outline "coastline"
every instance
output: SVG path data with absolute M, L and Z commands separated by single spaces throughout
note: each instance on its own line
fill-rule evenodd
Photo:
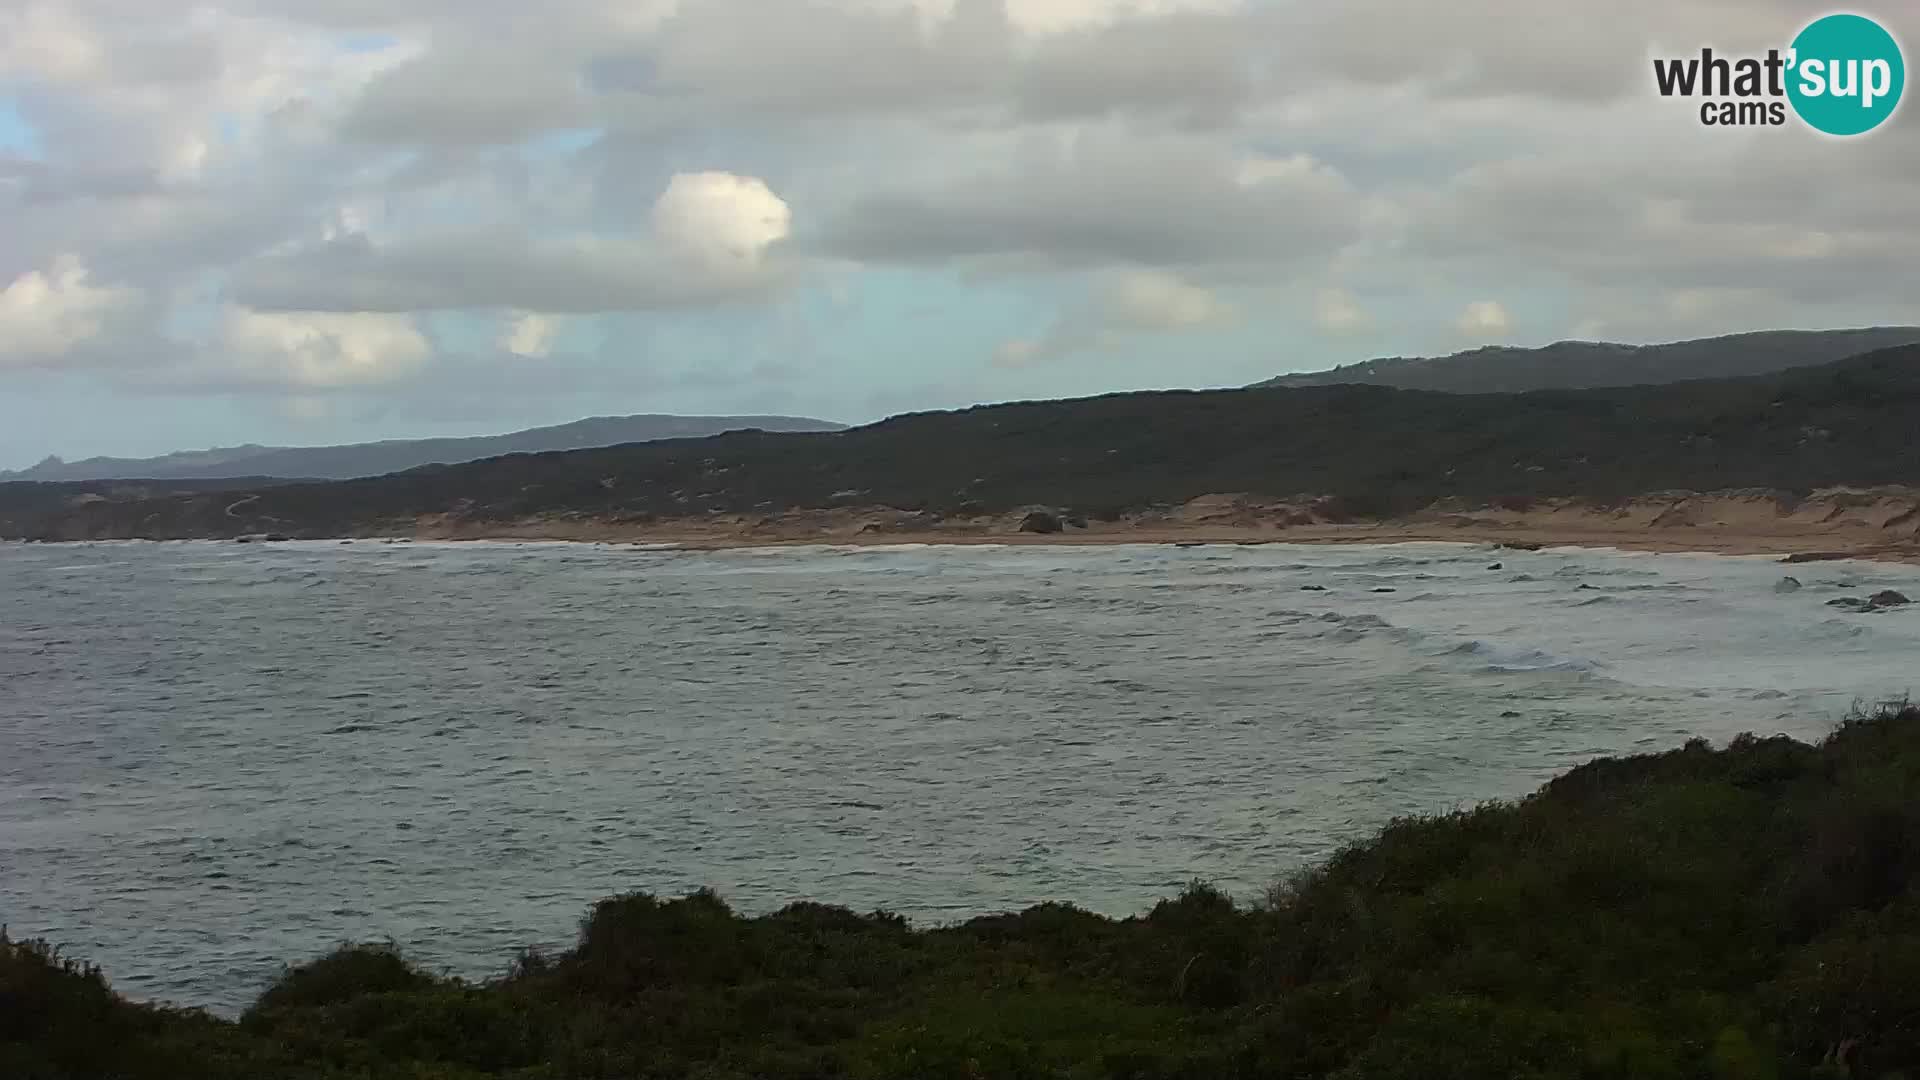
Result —
M 995 545 L 1123 545 L 1226 546 L 1439 543 L 1481 544 L 1523 550 L 1565 547 L 1772 557 L 1799 562 L 1851 559 L 1920 563 L 1920 495 L 1904 491 L 1826 492 L 1792 503 L 1769 494 L 1734 493 L 1646 498 L 1610 505 L 1568 499 L 1513 509 L 1437 507 L 1385 520 L 1330 520 L 1297 502 L 1271 503 L 1240 496 L 1205 496 L 1173 510 L 1106 521 L 1077 519 L 1053 532 L 1021 531 L 1025 513 L 945 520 L 883 507 L 803 511 L 763 518 L 724 517 L 641 522 L 585 518 L 543 518 L 509 522 L 463 520 L 445 516 L 422 517 L 398 535 L 429 541 L 568 541 L 657 545 L 674 551 L 799 546 Z
M 1494 506 L 1447 499 L 1412 512 L 1386 517 L 1368 517 L 1334 496 L 1299 496 L 1283 499 L 1243 494 L 1205 494 L 1181 504 L 1098 518 L 1056 506 L 1026 506 L 990 513 L 960 514 L 872 505 L 789 510 L 762 514 L 718 513 L 670 516 L 568 511 L 507 519 L 469 510 L 309 525 L 264 513 L 217 527 L 80 527 L 18 538 L 41 542 L 125 540 L 303 541 L 532 541 L 628 544 L 687 551 L 796 546 L 995 545 L 1207 545 L 1457 543 L 1524 549 L 1567 547 L 1649 552 L 1778 557 L 1791 562 L 1849 559 L 1920 563 L 1920 487 L 1829 488 L 1799 496 L 1773 491 L 1662 492 L 1623 499 L 1576 497 L 1502 500 Z

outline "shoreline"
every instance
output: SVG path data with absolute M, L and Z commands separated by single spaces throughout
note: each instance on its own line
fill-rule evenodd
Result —
M 1337 501 L 1320 496 L 1279 499 L 1242 493 L 1200 495 L 1180 505 L 1098 520 L 1048 506 L 1028 506 L 993 515 L 953 517 L 876 505 L 790 511 L 766 516 L 727 515 L 647 521 L 600 518 L 535 518 L 514 522 L 464 520 L 454 515 L 424 515 L 400 525 L 421 540 L 572 540 L 670 545 L 679 551 L 812 545 L 881 546 L 906 544 L 1093 545 L 1111 544 L 1206 545 L 1462 543 L 1525 549 L 1572 547 L 1671 553 L 1772 556 L 1799 561 L 1855 558 L 1920 564 L 1920 490 L 1907 488 L 1831 489 L 1794 497 L 1767 491 L 1665 492 L 1612 501 L 1572 498 L 1514 500 L 1493 506 L 1446 500 L 1407 514 L 1378 519 L 1343 515 Z M 1035 517 L 1046 519 L 1046 532 L 1030 529 Z
M 1525 549 L 1566 547 L 1772 557 L 1795 561 L 1850 559 L 1920 563 L 1920 488 L 1829 488 L 1800 496 L 1771 491 L 1657 492 L 1624 499 L 1516 498 L 1489 505 L 1447 499 L 1412 512 L 1377 519 L 1348 512 L 1332 497 L 1276 498 L 1239 493 L 1208 494 L 1177 504 L 1098 519 L 1056 506 L 1031 505 L 991 512 L 952 514 L 871 504 L 780 511 L 655 517 L 617 513 L 548 514 L 505 519 L 458 512 L 438 512 L 353 521 L 303 523 L 265 513 L 214 528 L 172 527 L 137 536 L 143 529 L 85 529 L 37 538 L 37 542 L 196 539 L 223 541 L 561 541 L 651 545 L 663 549 L 699 551 L 792 546 L 1003 545 L 1206 545 L 1458 543 Z
M 438 543 L 552 543 L 630 546 L 651 551 L 705 552 L 777 548 L 1000 547 L 1256 547 L 1286 545 L 1320 547 L 1443 543 L 1517 553 L 1561 549 L 1775 558 L 1784 564 L 1857 560 L 1920 565 L 1920 542 L 1864 539 L 1843 534 L 1784 535 L 1726 531 L 1691 531 L 1676 535 L 1657 531 L 1613 532 L 1486 528 L 1438 528 L 1394 522 L 1274 531 L 1196 527 L 1091 529 L 1045 534 L 949 530 L 771 535 L 698 527 L 628 527 L 600 524 L 584 527 L 557 522 L 516 525 L 262 539 L 254 537 L 113 537 L 48 540 L 8 539 L 0 543 L 27 545 L 126 543 L 258 543 L 270 547 L 284 542 L 353 544 Z
M 580 528 L 557 522 L 492 528 L 424 529 L 396 537 L 315 538 L 500 543 L 523 541 L 646 545 L 650 551 L 717 551 L 793 547 L 1093 547 L 1108 546 L 1253 547 L 1277 545 L 1340 546 L 1447 543 L 1523 552 L 1557 548 L 1602 549 L 1663 554 L 1695 554 L 1778 558 L 1785 563 L 1853 559 L 1920 564 L 1920 544 L 1837 533 L 1786 535 L 1727 530 L 1611 531 L 1484 527 L 1447 527 L 1397 522 L 1363 525 L 1294 527 L 1283 530 L 1197 526 L 1093 527 L 1048 534 L 970 530 L 832 531 L 767 535 L 737 529 L 688 527 L 627 527 L 599 524 Z

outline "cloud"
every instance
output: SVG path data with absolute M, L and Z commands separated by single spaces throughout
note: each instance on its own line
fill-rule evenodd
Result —
M 225 313 L 221 339 L 223 365 L 237 381 L 312 390 L 332 390 L 392 382 L 414 374 L 430 361 L 434 348 L 410 317 L 384 314 L 321 312 L 264 312 L 236 306 Z
M 1046 341 L 1030 338 L 1008 340 L 995 347 L 990 360 L 994 366 L 1004 368 L 1014 368 L 1025 367 L 1045 358 L 1049 351 Z
M 1096 118 L 1118 113 L 1170 119 L 1185 126 L 1203 127 L 1229 125 L 1240 111 L 1254 102 L 1257 92 L 1258 38 L 1248 34 L 1243 17 L 1210 13 L 1186 13 L 1155 18 L 1132 18 L 1060 34 L 1040 41 L 1016 68 L 1012 81 L 1016 109 L 1023 118 L 1042 120 Z
M 1003 368 L 1025 367 L 1090 351 L 1122 349 L 1141 337 L 1200 332 L 1232 322 L 1238 315 L 1236 308 L 1212 291 L 1172 274 L 1160 271 L 1131 269 L 1110 272 L 1101 279 L 1087 303 L 1061 314 L 1040 337 L 1012 339 L 997 346 L 990 359 L 993 366 Z
M 1229 325 L 1304 342 L 1300 363 L 1351 359 L 1340 339 L 1393 328 L 1396 348 L 1429 353 L 1515 332 L 1506 306 L 1610 337 L 1667 339 L 1765 325 L 1920 322 L 1908 283 L 1920 275 L 1920 127 L 1900 120 L 1844 144 L 1787 128 L 1705 132 L 1691 110 L 1652 92 L 1648 56 L 1777 46 L 1818 10 L 1799 0 L 1620 0 L 1600 22 L 1575 0 L 1307 4 L 1254 0 L 550 0 L 532 10 L 512 0 L 0 0 L 0 77 L 10 108 L 0 166 L 0 367 L 86 368 L 105 402 L 156 388 L 254 392 L 302 385 L 313 400 L 356 399 L 334 419 L 458 391 L 463 413 L 524 400 L 564 370 L 580 401 L 600 382 L 646 397 L 641 356 L 707 373 L 724 357 L 789 350 L 780 321 L 833 293 L 845 314 L 812 392 L 836 414 L 903 399 L 899 386 L 1001 394 L 967 334 L 1042 295 L 1077 296 L 996 351 L 1003 368 L 1098 354 L 1166 364 L 1156 381 L 1228 381 Z M 1109 367 L 1085 363 L 1047 386 L 1093 392 L 1114 386 Z M 741 389 L 724 380 L 674 385 L 721 412 Z M 569 355 L 559 329 L 621 343 L 605 355 Z M 1499 316 L 1458 311 L 1467 297 L 1502 297 Z M 658 333 L 662 355 L 631 343 Z
M 1325 334 L 1337 336 L 1356 334 L 1370 330 L 1373 326 L 1373 319 L 1353 294 L 1342 288 L 1324 288 L 1315 295 L 1313 314 L 1315 326 Z
M 567 67 L 543 63 L 544 57 L 504 43 L 483 48 L 432 51 L 378 74 L 368 85 L 341 122 L 341 132 L 350 139 L 405 145 L 464 145 L 515 142 L 548 131 L 590 124 L 589 102 L 578 75 Z
M 980 105 L 991 98 L 1010 61 L 1010 28 L 997 3 L 963 0 L 947 15 L 931 24 L 911 6 L 863 7 L 823 0 L 706 0 L 682 4 L 653 34 L 594 59 L 588 80 L 602 95 L 608 117 L 615 125 L 683 129 L 721 123 L 752 128 L 821 119 Z
M 1485 340 L 1495 340 L 1503 338 L 1510 332 L 1512 323 L 1509 313 L 1498 301 L 1481 300 L 1468 303 L 1456 319 L 1455 326 L 1460 333 L 1469 337 Z
M 143 298 L 137 289 L 92 284 L 85 263 L 75 255 L 61 255 L 46 269 L 33 269 L 18 276 L 0 292 L 0 367 L 42 366 L 62 359 L 106 335 L 114 323 L 138 308 Z
M 242 304 L 259 309 L 386 312 L 501 308 L 560 313 L 661 310 L 709 306 L 767 295 L 784 284 L 784 271 L 771 252 L 788 231 L 790 214 L 784 202 L 757 179 L 716 172 L 677 174 L 654 203 L 651 236 L 585 232 L 564 236 L 542 235 L 513 226 L 454 228 L 382 241 L 359 233 L 295 252 L 252 260 L 239 276 L 232 295 Z
M 1144 330 L 1173 330 L 1188 329 L 1225 321 L 1233 315 L 1233 308 L 1207 289 L 1191 284 L 1172 274 L 1154 271 L 1131 271 L 1118 276 L 1110 287 L 1107 306 L 1116 323 Z
M 792 216 L 788 205 L 757 178 L 712 171 L 677 174 L 653 205 L 652 219 L 655 234 L 674 258 L 706 272 L 724 274 L 751 272 L 762 264 L 768 248 L 789 236 Z
M 1007 165 L 940 184 L 865 193 L 831 216 L 812 242 L 828 253 L 866 262 L 933 262 L 982 257 L 1019 257 L 1059 266 L 1134 264 L 1174 268 L 1219 263 L 1255 263 L 1278 266 L 1329 255 L 1359 237 L 1367 202 L 1337 170 L 1303 153 L 1278 158 L 1234 153 L 1211 140 L 1182 136 L 1137 137 L 1106 129 L 1030 146 Z
M 1092 0 L 954 0 L 944 3 L 888 3 L 851 0 L 697 0 L 683 3 L 652 32 L 600 49 L 588 64 L 588 82 L 608 123 L 633 130 L 684 131 L 726 125 L 772 134 L 799 125 L 814 129 L 858 117 L 939 117 L 995 126 L 1050 119 L 1088 119 L 1120 114 L 1198 124 L 1223 124 L 1253 93 L 1247 71 L 1262 55 L 1236 0 L 1166 0 L 1132 3 Z
M 557 320 L 552 316 L 530 312 L 518 312 L 506 323 L 498 340 L 499 347 L 512 355 L 535 359 L 544 359 L 550 355 L 558 327 Z

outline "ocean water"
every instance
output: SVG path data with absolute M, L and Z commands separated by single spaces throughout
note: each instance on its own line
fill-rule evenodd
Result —
M 1920 567 L 1564 550 L 1523 553 L 1463 545 L 792 548 L 696 553 L 568 544 L 386 544 L 382 543 L 0 545 L 0 922 L 101 964 L 124 993 L 236 1012 L 279 970 L 343 940 L 394 939 L 431 967 L 478 977 L 499 972 L 521 944 L 566 945 L 590 902 L 617 891 L 716 888 L 741 910 L 764 911 L 798 898 L 897 911 L 927 925 L 1058 898 L 1109 914 L 1137 913 L 1198 876 L 1243 896 L 1397 816 L 1521 794 L 1581 760 L 1751 732 L 1819 737 L 1854 703 L 1901 696 L 1920 682 L 1920 609 L 1847 615 L 1824 602 L 1891 586 L 1920 598 Z

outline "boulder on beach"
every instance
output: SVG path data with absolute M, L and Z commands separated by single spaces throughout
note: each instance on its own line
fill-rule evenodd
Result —
M 1037 510 L 1024 515 L 1017 530 L 1022 533 L 1053 534 L 1063 531 L 1064 526 L 1059 516 L 1047 511 Z

